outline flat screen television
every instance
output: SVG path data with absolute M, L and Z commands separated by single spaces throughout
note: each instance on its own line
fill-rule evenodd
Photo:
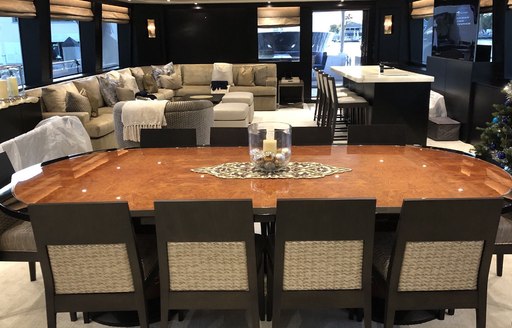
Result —
M 477 41 L 479 9 L 479 2 L 472 0 L 435 0 L 434 11 L 432 54 L 436 56 L 451 58 L 469 61 L 474 61 Z

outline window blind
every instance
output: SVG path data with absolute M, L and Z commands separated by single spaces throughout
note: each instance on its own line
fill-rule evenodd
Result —
M 267 27 L 290 26 L 296 26 L 300 25 L 300 7 L 262 7 L 258 9 L 258 27 Z
M 83 0 L 50 0 L 50 14 L 52 19 L 72 20 L 87 21 L 93 21 L 93 14 L 91 8 L 91 2 Z
M 102 4 L 102 21 L 105 22 L 110 22 L 123 24 L 124 23 L 129 23 L 130 20 L 129 11 L 127 7 L 111 5 L 106 4 Z
M 411 17 L 414 19 L 424 18 L 433 16 L 434 8 L 434 0 L 416 0 L 411 3 Z M 493 7 L 493 0 L 480 0 L 480 8 L 485 10 Z M 512 0 L 509 0 L 509 7 L 511 4 Z
M 34 5 L 33 0 L 0 0 L 0 17 L 36 17 L 36 10 Z

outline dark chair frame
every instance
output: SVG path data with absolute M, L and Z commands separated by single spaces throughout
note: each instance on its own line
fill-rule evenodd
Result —
M 252 200 L 221 200 L 189 201 L 155 201 L 155 218 L 160 268 L 161 310 L 161 327 L 167 327 L 168 321 L 168 310 L 205 309 L 235 309 L 244 310 L 249 314 L 251 327 L 259 327 L 258 290 L 262 291 L 257 282 L 257 272 L 252 204 Z M 232 242 L 234 241 L 245 242 L 246 248 L 248 281 L 249 291 L 170 291 L 167 242 Z
M 210 146 L 215 147 L 231 147 L 240 146 L 245 147 L 249 146 L 248 129 L 244 127 L 211 127 L 210 132 Z
M 350 145 L 406 145 L 406 135 L 405 126 L 401 124 L 373 124 L 371 125 L 348 125 L 348 137 L 347 144 Z
M 512 236 L 507 236 L 503 235 L 508 231 L 501 231 L 504 229 L 504 225 L 510 223 L 504 220 L 510 220 L 512 209 L 511 201 L 507 197 L 505 200 L 506 204 L 502 210 L 502 216 L 500 219 L 500 223 L 498 227 L 498 231 L 496 239 L 497 242 L 494 247 L 494 254 L 496 254 L 496 268 L 497 276 L 501 277 L 503 273 L 504 255 L 507 254 L 512 254 L 512 242 L 503 243 L 504 240 L 510 241 L 512 238 Z
M 0 155 L 0 186 L 4 186 L 0 191 L 0 211 L 10 218 L 28 221 L 30 217 L 21 209 L 14 209 L 10 207 L 11 203 L 17 202 L 13 197 L 10 186 L 10 180 L 12 175 L 15 172 L 6 153 L 2 152 Z M 0 261 L 28 262 L 30 281 L 36 281 L 36 264 L 39 260 L 38 252 L 24 252 L 4 251 L 0 251 Z
M 363 308 L 365 317 L 365 327 L 371 327 L 372 265 L 376 199 L 302 199 L 286 200 L 278 199 L 277 204 L 273 286 L 272 281 L 268 281 L 272 289 L 273 300 L 269 307 L 272 308 L 272 327 L 279 327 L 281 310 L 286 309 L 315 308 Z M 342 241 L 344 240 L 363 240 L 362 289 L 358 290 L 331 290 L 283 291 L 284 258 L 285 246 L 285 241 Z
M 162 128 L 164 129 L 141 129 L 140 134 L 140 148 L 158 148 L 181 147 L 197 147 L 196 130 L 194 129 Z
M 56 327 L 56 312 L 89 312 L 137 310 L 141 327 L 148 327 L 148 315 L 145 297 L 145 291 L 142 273 L 142 269 L 135 241 L 134 232 L 127 202 L 113 202 L 111 203 L 77 203 L 55 204 L 39 204 L 29 205 L 29 211 L 39 252 L 45 288 L 48 327 Z M 48 245 L 116 244 L 121 242 L 126 245 L 135 292 L 123 293 L 69 294 L 55 294 L 55 286 L 47 249 Z
M 499 220 L 499 216 L 503 203 L 501 198 L 482 198 L 480 199 L 446 199 L 424 200 L 404 200 L 398 225 L 395 245 L 391 254 L 387 281 L 383 282 L 381 276 L 377 275 L 381 283 L 385 284 L 386 294 L 386 307 L 384 319 L 384 327 L 393 327 L 394 315 L 396 310 L 421 310 L 467 308 L 476 308 L 477 328 L 485 327 L 488 274 Z M 398 292 L 398 286 L 405 249 L 407 242 L 431 241 L 474 241 L 476 240 L 484 240 L 476 290 L 466 290 Z
M 292 127 L 292 145 L 298 146 L 315 145 L 332 145 L 332 135 L 331 130 L 327 127 Z

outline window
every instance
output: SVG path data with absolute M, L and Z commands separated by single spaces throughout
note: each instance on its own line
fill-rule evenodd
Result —
M 433 28 L 433 21 L 434 23 L 433 17 L 427 17 L 423 18 L 423 31 L 422 52 L 422 64 L 426 64 L 427 61 L 427 57 L 432 55 L 432 50 L 433 34 L 432 36 Z
M 61 77 L 76 74 L 82 72 L 81 57 L 79 22 L 75 20 L 51 20 L 52 61 L 53 71 L 53 78 Z
M 261 61 L 300 61 L 300 7 L 262 7 L 258 9 L 258 59 Z
M 20 35 L 19 31 L 18 22 L 18 18 L 14 17 L 0 17 L 0 65 L 6 65 L 23 64 L 21 49 Z
M 478 31 L 476 61 L 492 61 L 492 46 L 493 28 L 492 30 L 493 22 L 493 18 L 492 13 L 480 13 L 479 18 L 479 24 Z
M 116 23 L 104 22 L 102 24 L 102 55 L 103 59 L 102 68 L 107 69 L 113 68 L 119 66 L 119 60 L 118 37 L 118 26 Z

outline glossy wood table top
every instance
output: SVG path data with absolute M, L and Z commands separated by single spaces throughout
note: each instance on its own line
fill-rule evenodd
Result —
M 18 172 L 13 179 L 28 179 L 16 183 L 13 192 L 16 198 L 25 203 L 107 201 L 126 200 L 132 211 L 152 211 L 154 200 L 189 199 L 252 199 L 254 208 L 275 208 L 277 198 L 330 198 L 375 197 L 379 208 L 399 208 L 404 198 L 430 198 L 495 197 L 507 194 L 512 186 L 512 177 L 500 168 L 478 159 L 455 153 L 427 148 L 390 146 L 304 146 L 292 148 L 292 161 L 315 162 L 349 168 L 353 171 L 317 179 L 223 179 L 205 174 L 194 173 L 190 169 L 230 162 L 246 162 L 249 158 L 247 147 L 221 148 L 191 148 L 135 149 L 93 153 Z M 26 178 L 27 173 L 34 177 Z

